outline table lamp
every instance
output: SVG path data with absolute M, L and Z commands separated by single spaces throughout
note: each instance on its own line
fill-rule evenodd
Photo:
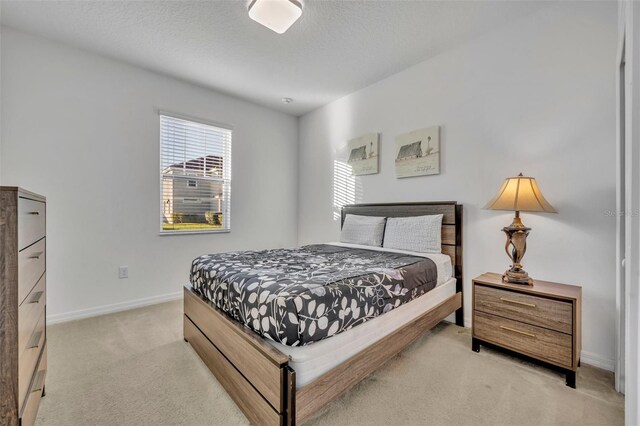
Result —
M 549 204 L 543 196 L 534 178 L 524 176 L 521 172 L 518 176 L 507 178 L 495 197 L 486 204 L 485 209 L 515 211 L 515 216 L 511 225 L 502 229 L 507 237 L 505 250 L 512 262 L 511 268 L 503 273 L 503 282 L 532 285 L 533 281 L 522 267 L 521 261 L 526 251 L 526 239 L 532 228 L 525 227 L 520 218 L 520 211 L 557 213 L 554 207 Z

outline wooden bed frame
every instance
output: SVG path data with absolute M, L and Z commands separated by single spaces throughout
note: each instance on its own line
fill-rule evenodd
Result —
M 347 205 L 342 208 L 342 223 L 346 214 L 394 217 L 402 217 L 432 214 L 443 214 L 442 239 L 442 251 L 451 257 L 457 282 L 455 294 L 433 308 L 301 388 L 296 390 L 295 372 L 288 364 L 288 356 L 277 350 L 256 333 L 232 319 L 188 285 L 184 290 L 184 338 L 193 348 L 253 425 L 301 425 L 322 408 L 337 398 L 411 344 L 425 332 L 455 311 L 456 324 L 463 326 L 462 291 L 462 205 L 452 202 L 423 202 L 418 203 L 368 204 Z

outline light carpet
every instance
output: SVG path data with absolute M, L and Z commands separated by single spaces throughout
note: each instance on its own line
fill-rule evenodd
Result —
M 313 425 L 528 425 L 575 424 L 612 425 L 623 424 L 624 397 L 613 390 L 613 373 L 584 365 L 579 370 L 576 390 L 566 387 L 563 375 L 483 347 L 480 353 L 472 353 L 470 331 L 444 322 L 308 422 Z M 153 306 L 51 326 L 48 330 L 49 368 L 46 385 L 47 396 L 41 401 L 37 425 L 224 425 L 247 424 L 247 420 L 192 349 L 182 338 L 182 302 L 170 302 Z

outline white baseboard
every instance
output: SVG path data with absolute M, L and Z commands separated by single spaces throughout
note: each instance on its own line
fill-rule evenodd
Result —
M 64 313 L 51 315 L 46 316 L 48 325 L 71 321 L 118 312 L 160 303 L 181 299 L 183 296 L 183 291 L 155 296 L 129 301 L 106 305 Z
M 182 291 L 130 301 L 117 303 L 64 313 L 51 315 L 47 316 L 47 324 L 55 324 L 123 311 L 180 299 L 184 296 Z M 613 359 L 606 358 L 591 352 L 581 351 L 581 362 L 583 363 L 610 371 L 614 371 L 615 363 Z M 471 322 L 465 317 L 465 327 L 471 328 Z M 456 323 L 453 314 L 446 319 L 447 320 Z
M 606 358 L 600 355 L 591 352 L 585 351 L 581 351 L 581 363 L 586 364 L 593 366 L 610 371 L 615 371 L 615 359 Z

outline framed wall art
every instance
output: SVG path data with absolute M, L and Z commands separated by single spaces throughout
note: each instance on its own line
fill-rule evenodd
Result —
M 414 131 L 397 136 L 396 141 L 396 152 L 395 161 L 396 177 L 400 178 L 416 176 L 431 175 L 440 173 L 440 131 L 439 126 L 436 126 Z
M 379 133 L 372 133 L 353 139 L 348 142 L 348 156 L 347 163 L 351 168 L 351 172 L 353 176 L 365 175 L 378 173 L 379 169 Z

